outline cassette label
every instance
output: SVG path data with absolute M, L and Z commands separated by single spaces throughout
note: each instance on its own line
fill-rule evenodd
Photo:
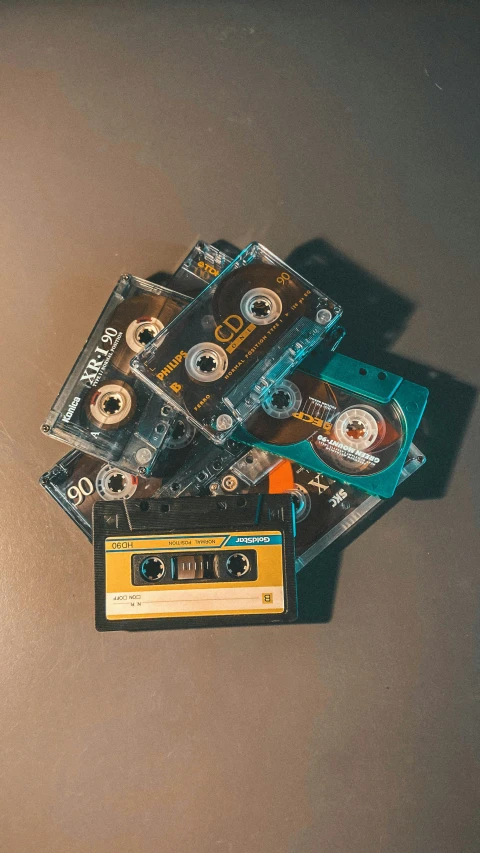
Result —
M 262 405 L 235 434 L 235 438 L 278 454 L 310 469 L 358 487 L 372 494 L 388 497 L 392 495 L 400 477 L 407 453 L 423 413 L 428 395 L 427 389 L 394 375 L 336 353 L 327 364 L 318 364 L 313 356 L 297 371 L 277 386 L 267 397 Z
M 214 442 L 222 444 L 232 432 L 260 403 L 267 393 L 314 347 L 327 335 L 341 315 L 340 307 L 263 247 L 254 243 L 242 252 L 189 307 L 187 311 L 167 328 L 141 353 L 132 359 L 132 370 L 154 390 L 187 416 Z
M 282 558 L 282 533 L 278 531 L 265 531 L 259 536 L 257 531 L 251 531 L 242 536 L 232 536 L 227 532 L 212 536 L 152 537 L 128 537 L 109 539 L 105 542 L 106 560 L 106 619 L 124 619 L 151 616 L 175 617 L 186 613 L 200 616 L 262 613 L 266 610 L 273 613 L 282 613 L 284 609 L 284 592 Z M 151 582 L 148 572 L 150 564 L 158 574 L 164 570 L 163 578 L 155 577 L 156 586 L 161 585 L 161 591 L 151 591 Z M 243 583 L 238 581 L 243 571 Z
M 97 626 L 99 630 L 161 628 L 219 624 L 252 624 L 266 622 L 290 621 L 296 617 L 296 594 L 293 541 L 294 533 L 292 499 L 288 496 L 247 496 L 225 498 L 180 498 L 168 504 L 160 500 L 130 501 L 127 510 L 123 503 L 97 504 L 94 513 L 94 528 Z

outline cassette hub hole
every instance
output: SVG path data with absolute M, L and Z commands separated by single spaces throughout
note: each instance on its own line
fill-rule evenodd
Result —
M 366 434 L 365 425 L 358 420 L 353 420 L 348 423 L 346 430 L 346 434 L 353 440 L 357 440 L 361 438 Z
M 239 553 L 235 553 L 227 558 L 226 565 L 227 572 L 233 577 L 242 577 L 247 573 L 250 567 L 250 563 L 246 555 Z
M 115 473 L 110 476 L 107 481 L 107 486 L 112 493 L 118 493 L 122 492 L 126 485 L 126 478 L 123 474 L 119 473 Z
M 218 366 L 218 362 L 213 354 L 206 354 L 200 356 L 197 360 L 196 364 L 198 369 L 203 373 L 206 374 L 212 373 Z
M 287 391 L 282 389 L 274 392 L 271 397 L 271 403 L 275 409 L 279 410 L 283 410 L 287 408 L 291 405 L 291 399 L 290 395 Z
M 172 438 L 177 441 L 184 437 L 186 430 L 185 424 L 181 421 L 177 421 L 177 422 L 173 428 L 172 433 Z
M 124 402 L 122 398 L 119 394 L 108 394 L 103 400 L 101 405 L 104 413 L 108 415 L 112 415 L 116 414 L 120 412 L 124 406 Z
M 166 571 L 164 562 L 159 557 L 148 557 L 141 562 L 140 569 L 140 576 L 146 581 L 150 583 L 154 583 L 164 577 Z
M 144 327 L 137 335 L 138 342 L 144 346 L 146 346 L 156 335 L 157 331 L 151 327 Z
M 272 304 L 268 298 L 262 297 L 253 300 L 250 306 L 250 310 L 253 315 L 258 318 L 263 318 L 268 317 L 272 309 Z

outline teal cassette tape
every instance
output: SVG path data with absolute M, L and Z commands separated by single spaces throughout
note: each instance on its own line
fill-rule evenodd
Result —
M 398 484 L 407 455 L 427 402 L 428 389 L 400 377 L 341 354 L 334 354 L 326 364 L 325 355 L 317 356 L 313 354 L 302 363 L 302 367 L 281 382 L 265 399 L 261 408 L 249 417 L 241 428 L 235 432 L 235 439 L 277 454 L 310 469 L 357 487 L 371 494 L 390 498 Z

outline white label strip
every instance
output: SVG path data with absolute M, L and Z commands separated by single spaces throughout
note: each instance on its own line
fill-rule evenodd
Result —
M 264 587 L 226 588 L 209 589 L 207 586 L 201 589 L 184 589 L 129 592 L 106 593 L 106 616 L 160 615 L 173 613 L 222 612 L 234 610 L 240 612 L 255 610 L 276 610 L 284 608 L 283 586 Z

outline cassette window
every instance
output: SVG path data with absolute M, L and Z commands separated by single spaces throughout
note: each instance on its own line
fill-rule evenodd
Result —
M 152 497 L 162 484 L 162 479 L 156 476 L 158 464 L 149 478 L 134 475 L 104 461 L 79 451 L 72 451 L 67 454 L 54 466 L 40 478 L 40 483 L 92 542 L 92 527 L 93 507 L 97 501 L 128 500 L 134 496 L 138 499 Z
M 260 404 L 264 398 L 330 331 L 341 315 L 339 306 L 260 244 L 252 243 L 194 300 L 190 306 L 141 353 L 132 359 L 132 370 L 170 404 L 182 412 L 215 443 L 222 444 L 231 434 Z

